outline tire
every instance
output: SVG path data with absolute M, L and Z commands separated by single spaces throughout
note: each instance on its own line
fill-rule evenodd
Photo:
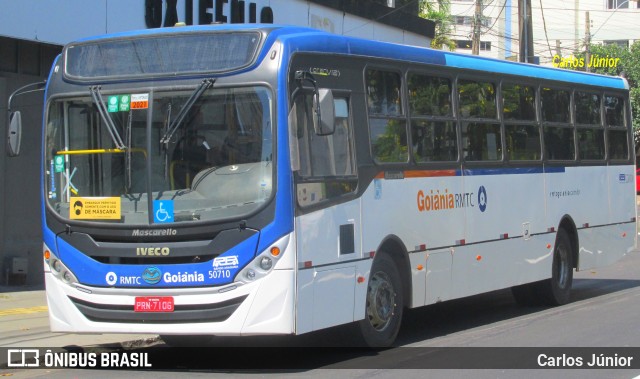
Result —
M 173 347 L 198 347 L 209 346 L 213 341 L 214 335 L 160 335 L 160 338 L 164 341 L 166 345 Z
M 379 348 L 391 346 L 395 340 L 400 328 L 404 305 L 402 295 L 402 285 L 397 267 L 390 256 L 382 252 L 376 255 L 371 271 L 368 284 L 365 313 L 365 318 L 359 322 L 359 329 L 365 345 L 369 347 Z
M 573 251 L 571 242 L 567 232 L 563 229 L 559 229 L 556 239 L 553 254 L 552 273 L 552 277 L 544 281 L 540 282 L 537 288 L 540 298 L 544 304 L 554 306 L 567 304 L 570 300 L 571 291 L 573 276 Z
M 573 273 L 573 251 L 570 239 L 567 233 L 564 229 L 560 229 L 558 232 L 553 253 L 552 272 L 551 278 L 545 280 L 512 287 L 511 292 L 517 304 L 523 306 L 529 306 L 552 305 L 550 306 L 564 305 L 570 301 Z

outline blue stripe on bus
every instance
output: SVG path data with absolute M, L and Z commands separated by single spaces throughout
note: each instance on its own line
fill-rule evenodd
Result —
M 526 167 L 510 168 L 468 169 L 463 169 L 463 176 L 501 175 L 533 174 L 550 173 L 565 173 L 565 167 L 552 166 L 554 167 Z

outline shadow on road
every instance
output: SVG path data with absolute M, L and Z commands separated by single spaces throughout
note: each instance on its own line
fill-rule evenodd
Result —
M 418 347 L 400 347 L 380 350 L 366 349 L 353 342 L 358 340 L 357 325 L 351 324 L 297 336 L 217 337 L 212 339 L 210 345 L 176 348 L 160 343 L 150 347 L 124 349 L 119 346 L 104 345 L 99 349 L 144 353 L 148 354 L 154 370 L 217 372 L 241 373 L 246 372 L 303 372 L 320 368 L 396 368 L 455 367 L 461 355 L 467 356 L 467 364 L 473 360 L 475 364 L 467 368 L 509 368 L 512 363 L 536 357 L 540 348 Z M 462 332 L 467 330 L 545 311 L 552 308 L 543 306 L 531 307 L 518 306 L 512 296 L 510 290 L 506 289 L 406 311 L 396 345 L 401 346 Z M 573 303 L 586 301 L 640 287 L 640 280 L 612 279 L 574 279 Z M 78 347 L 67 346 L 68 350 L 84 350 Z M 504 355 L 506 360 L 495 358 Z M 485 367 L 485 363 L 496 366 Z

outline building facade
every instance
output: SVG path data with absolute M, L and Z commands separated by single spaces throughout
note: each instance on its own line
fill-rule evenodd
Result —
M 5 117 L 0 117 L 0 131 L 7 136 L 7 104 L 10 94 L 21 86 L 46 79 L 53 61 L 67 42 L 91 36 L 131 30 L 173 26 L 179 22 L 187 24 L 236 23 L 269 23 L 305 26 L 345 35 L 411 45 L 429 46 L 434 32 L 434 23 L 418 17 L 418 4 L 412 0 L 262 0 L 249 1 L 229 0 L 36 0 L 4 0 L 0 14 L 0 110 Z M 42 266 L 41 209 L 41 139 L 43 104 L 42 91 L 14 97 L 11 109 L 21 111 L 23 118 L 22 148 L 19 157 L 7 158 L 5 143 L 0 146 L 0 166 L 2 170 L 0 189 L 0 284 L 39 284 L 43 282 Z

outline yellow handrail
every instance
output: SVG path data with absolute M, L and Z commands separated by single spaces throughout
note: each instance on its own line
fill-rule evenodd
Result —
M 79 149 L 81 150 L 74 150 L 58 151 L 56 155 L 78 155 L 99 154 L 113 154 L 124 153 L 127 151 L 123 149 L 83 149 L 85 150 Z M 147 154 L 146 150 L 141 148 L 132 148 L 131 151 L 137 153 L 143 153 L 146 159 Z

